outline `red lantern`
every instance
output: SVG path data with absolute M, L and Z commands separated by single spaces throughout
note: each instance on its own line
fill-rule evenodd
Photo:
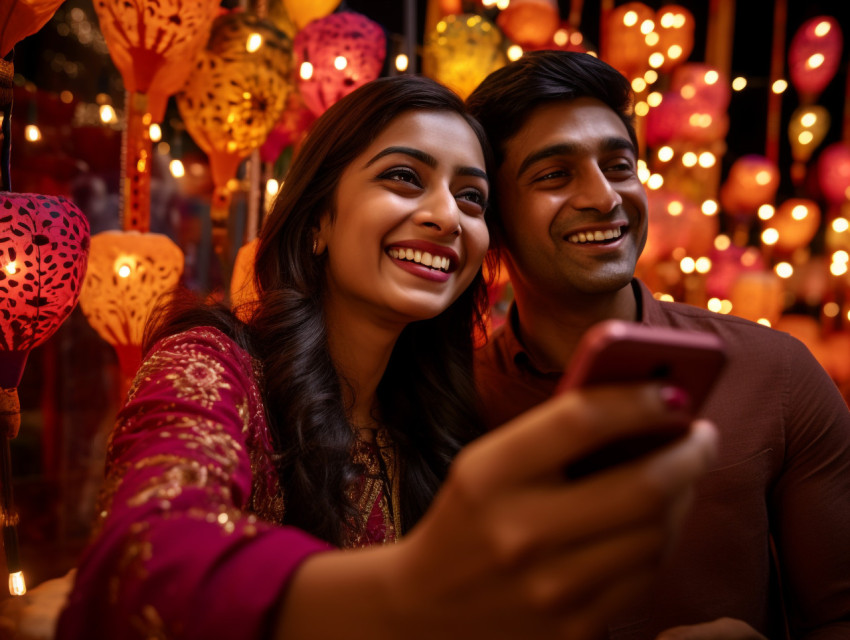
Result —
M 294 42 L 294 52 L 298 76 L 297 85 L 307 107 L 317 116 L 341 98 L 360 86 L 378 77 L 382 69 L 386 53 L 386 39 L 381 26 L 361 14 L 350 11 L 342 11 L 311 22 L 297 33 Z
M 508 38 L 521 45 L 529 45 L 533 47 L 544 45 L 550 41 L 559 27 L 559 12 L 557 3 L 553 0 L 512 0 L 506 9 L 500 12 L 496 22 L 499 27 Z
M 0 318 L 0 448 L 0 481 L 3 485 L 1 501 L 3 519 L 2 526 L 11 595 L 24 595 L 26 587 L 17 552 L 16 516 L 12 502 L 9 440 L 17 435 L 20 424 L 20 410 L 17 391 L 30 350 L 46 341 L 69 315 L 78 301 L 82 280 L 86 271 L 89 243 L 89 223 L 78 207 L 63 198 L 40 195 L 0 192 Z
M 821 192 L 831 205 L 837 206 L 850 199 L 850 145 L 840 142 L 828 146 L 823 150 L 818 159 L 817 168 L 818 182 Z
M 819 16 L 806 21 L 796 32 L 789 47 L 788 59 L 790 81 L 801 95 L 801 103 L 812 103 L 831 81 L 839 66 L 843 44 L 842 32 L 837 21 L 829 16 Z

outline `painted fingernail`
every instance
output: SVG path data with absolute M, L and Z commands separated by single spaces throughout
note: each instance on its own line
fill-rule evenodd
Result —
M 682 410 L 687 408 L 689 404 L 689 397 L 687 393 L 679 387 L 671 386 L 663 386 L 660 390 L 661 399 L 670 410 Z

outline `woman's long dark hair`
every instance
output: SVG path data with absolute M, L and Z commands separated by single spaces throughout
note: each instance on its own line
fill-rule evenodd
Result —
M 174 296 L 148 330 L 144 348 L 149 349 L 158 339 L 194 326 L 211 325 L 224 330 L 263 364 L 262 388 L 267 417 L 279 452 L 279 473 L 285 492 L 285 523 L 297 526 L 337 545 L 351 538 L 351 523 L 356 510 L 347 493 L 361 472 L 352 461 L 353 431 L 346 417 L 340 378 L 328 350 L 322 298 L 325 287 L 325 259 L 312 254 L 313 234 L 323 214 L 334 211 L 335 191 L 343 171 L 396 117 L 413 109 L 461 114 L 475 132 L 484 150 L 488 172 L 492 167 L 490 149 L 481 126 L 467 114 L 461 98 L 434 81 L 415 76 L 399 76 L 374 80 L 336 103 L 315 124 L 294 161 L 259 237 L 255 267 L 258 300 L 244 325 L 226 308 L 186 304 L 184 296 Z M 458 450 L 480 432 L 472 370 L 473 330 L 481 324 L 486 305 L 486 292 L 480 269 L 472 284 L 442 315 L 410 324 L 401 333 L 377 392 L 382 419 L 396 445 L 400 474 L 400 500 L 404 530 L 409 530 L 425 512 Z

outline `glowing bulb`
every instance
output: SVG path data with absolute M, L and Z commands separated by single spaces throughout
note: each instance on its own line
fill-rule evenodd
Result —
M 640 101 L 635 104 L 634 110 L 636 115 L 641 116 L 646 116 L 649 112 L 650 107 L 645 101 Z
M 658 150 L 657 155 L 658 159 L 662 162 L 668 162 L 673 158 L 674 154 L 674 150 L 669 146 L 665 145 Z
M 646 183 L 649 189 L 656 190 L 660 188 L 664 184 L 664 179 L 662 175 L 657 173 L 650 175 Z
M 655 83 L 658 79 L 658 72 L 653 69 L 648 69 L 644 75 L 644 79 L 648 85 Z
M 794 272 L 793 266 L 787 262 L 781 262 L 776 265 L 774 270 L 778 276 L 784 279 L 790 278 Z
M 813 112 L 805 112 L 800 118 L 800 122 L 804 127 L 809 128 L 813 126 L 817 121 L 817 114 Z
M 695 262 L 693 258 L 689 257 L 684 257 L 680 262 L 680 268 L 682 272 L 688 274 L 692 273 L 695 269 Z
M 149 128 L 149 136 L 152 142 L 158 142 L 162 139 L 162 134 L 161 127 L 156 123 L 152 123 Z
M 759 208 L 757 213 L 758 217 L 762 220 L 768 220 L 772 218 L 775 213 L 775 209 L 772 205 L 768 204 L 762 204 Z
M 834 302 L 827 302 L 823 307 L 823 311 L 824 315 L 830 318 L 834 318 L 838 316 L 840 309 L 839 305 Z
M 798 205 L 792 208 L 791 214 L 792 218 L 799 221 L 804 219 L 808 216 L 809 212 L 808 208 L 804 205 Z
M 706 257 L 701 257 L 696 260 L 695 264 L 695 268 L 698 273 L 703 274 L 708 273 L 711 269 L 712 264 L 710 259 Z
M 713 297 L 715 298 L 710 298 L 707 302 L 707 309 L 713 312 L 719 313 L 722 307 L 722 303 L 719 298 Z
M 113 107 L 109 104 L 105 104 L 100 106 L 99 110 L 99 114 L 101 121 L 105 124 L 109 124 L 114 122 L 117 120 L 117 116 Z
M 721 234 L 716 236 L 714 242 L 714 247 L 720 251 L 724 251 L 731 246 L 731 238 L 725 234 Z
M 681 215 L 684 210 L 684 206 L 681 202 L 676 200 L 669 203 L 667 207 L 667 212 L 672 216 L 677 216 Z
M 271 178 L 266 183 L 266 193 L 270 196 L 276 195 L 280 187 L 279 182 L 275 179 Z
M 663 96 L 660 92 L 654 91 L 647 96 L 647 100 L 648 104 L 652 107 L 656 107 L 660 105 L 663 100 Z
M 779 235 L 778 231 L 774 228 L 767 228 L 762 232 L 761 237 L 762 242 L 767 245 L 774 245 L 778 240 Z
M 553 36 L 553 40 L 555 44 L 559 46 L 563 46 L 567 44 L 569 37 L 568 32 L 564 29 L 558 29 Z
M 337 56 L 334 60 L 334 67 L 338 70 L 342 70 L 346 68 L 348 64 L 347 59 L 343 56 Z
M 261 47 L 263 43 L 263 39 L 261 34 L 255 32 L 250 34 L 247 41 L 246 46 L 246 50 L 252 53 L 257 51 Z
M 181 160 L 177 159 L 172 159 L 169 165 L 169 170 L 173 177 L 178 178 L 182 178 L 185 174 L 185 168 Z
M 683 48 L 679 45 L 673 45 L 668 48 L 667 52 L 667 56 L 671 59 L 675 60 L 679 58 L 683 55 Z
M 663 28 L 670 28 L 673 26 L 675 19 L 675 15 L 671 12 L 666 12 L 661 16 L 660 23 Z
M 650 31 L 652 32 L 647 33 L 645 37 L 645 42 L 648 46 L 653 47 L 658 43 L 660 39 L 660 35 L 654 31 Z
M 132 271 L 131 267 L 126 263 L 118 266 L 117 275 L 122 278 L 126 278 L 129 277 Z
M 707 85 L 713 85 L 717 83 L 719 79 L 719 73 L 715 70 L 711 70 L 706 72 L 704 76 L 704 80 Z
M 520 59 L 524 53 L 522 47 L 519 45 L 514 44 L 509 47 L 507 51 L 507 56 L 510 61 L 515 61 Z
M 31 142 L 35 142 L 41 139 L 41 133 L 39 128 L 35 125 L 30 124 L 25 127 L 25 136 L 27 140 Z
M 827 21 L 823 21 L 818 24 L 815 28 L 815 35 L 819 37 L 823 37 L 827 35 L 831 29 L 830 23 Z
M 10 275 L 16 274 L 19 270 L 16 261 L 11 261 L 5 265 L 4 270 Z
M 312 78 L 314 70 L 313 65 L 309 62 L 303 62 L 300 67 L 299 73 L 302 80 L 308 80 Z
M 685 153 L 682 157 L 682 164 L 687 167 L 692 167 L 697 164 L 698 160 L 697 154 L 689 151 Z
M 845 218 L 840 217 L 835 219 L 832 223 L 832 227 L 835 232 L 841 233 L 847 231 L 850 226 L 850 222 Z
M 815 53 L 807 59 L 806 64 L 806 69 L 816 69 L 823 65 L 825 61 L 825 56 L 821 53 Z
M 716 158 L 713 153 L 707 151 L 700 153 L 698 161 L 699 165 L 704 168 L 709 168 L 715 165 L 716 161 Z
M 654 21 L 647 19 L 642 22 L 640 28 L 641 33 L 646 35 L 652 32 L 654 28 Z
M 712 216 L 717 214 L 719 209 L 718 203 L 714 200 L 708 199 L 703 202 L 701 206 L 701 211 L 704 215 L 708 216 Z
M 409 60 L 407 55 L 403 54 L 398 54 L 395 59 L 395 68 L 400 72 L 406 71 L 409 65 Z
M 759 318 L 756 322 L 764 326 L 770 327 L 772 326 L 769 320 L 765 318 Z
M 636 78 L 632 80 L 631 86 L 635 93 L 640 93 L 645 90 L 647 85 L 646 81 L 642 78 Z
M 830 266 L 830 271 L 833 275 L 838 276 L 845 275 L 848 271 L 848 267 L 847 263 L 843 263 L 833 262 Z
M 786 91 L 788 86 L 787 81 L 783 79 L 779 79 L 774 82 L 771 88 L 772 92 L 776 94 L 780 94 Z
M 623 22 L 625 26 L 629 27 L 633 26 L 637 24 L 638 16 L 637 12 L 633 11 L 629 11 L 624 14 L 623 18 Z
M 27 590 L 24 576 L 22 570 L 9 574 L 9 591 L 12 596 L 21 596 L 25 594 Z
M 662 66 L 665 60 L 664 55 L 659 52 L 655 52 L 650 55 L 649 59 L 649 63 L 652 68 L 656 69 Z
M 757 184 L 763 186 L 769 184 L 771 180 L 771 173 L 766 170 L 759 170 L 755 176 L 755 180 Z
M 832 256 L 832 262 L 847 263 L 850 258 L 847 251 L 841 250 L 837 250 L 839 251 L 834 252 Z
M 732 88 L 736 91 L 740 91 L 744 89 L 747 85 L 747 81 L 744 77 L 740 76 L 735 78 L 732 82 Z

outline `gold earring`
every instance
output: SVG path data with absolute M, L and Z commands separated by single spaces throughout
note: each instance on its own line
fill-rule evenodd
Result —
M 312 249 L 312 253 L 317 256 L 318 250 L 318 239 L 314 237 L 313 242 Z

